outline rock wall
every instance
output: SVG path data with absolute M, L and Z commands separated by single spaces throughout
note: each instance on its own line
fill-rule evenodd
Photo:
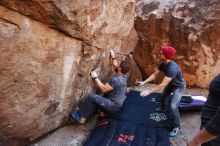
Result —
M 123 36 L 127 36 L 133 26 L 134 14 L 134 9 L 135 5 L 134 0 L 117 1 L 117 0 L 106 1 L 96 0 L 64 0 L 56 1 L 58 0 L 34 1 L 12 0 L 1 0 L 0 4 L 11 9 L 40 22 L 44 23 L 50 27 L 57 29 L 63 32 L 68 35 L 81 40 L 86 43 L 99 48 L 113 48 L 117 47 L 120 48 L 121 44 L 120 38 Z
M 0 78 L 0 130 L 0 145 L 5 146 L 15 146 L 24 145 L 52 130 L 64 125 L 73 106 L 78 100 L 83 98 L 88 93 L 96 89 L 89 75 L 91 70 L 99 67 L 100 75 L 100 79 L 107 81 L 109 78 L 114 73 L 109 60 L 109 50 L 112 49 L 116 52 L 126 53 L 131 52 L 134 48 L 124 45 L 127 39 L 128 34 L 132 31 L 134 20 L 135 4 L 135 0 L 128 0 L 120 1 L 114 0 L 110 1 L 92 0 L 67 0 L 34 1 L 12 0 L 2 0 L 0 3 Z M 117 55 L 118 60 L 124 57 Z
M 139 66 L 145 78 L 151 74 L 158 63 L 157 57 L 162 45 L 169 44 L 173 46 L 177 49 L 177 54 L 174 60 L 181 66 L 188 86 L 195 87 L 207 88 L 212 78 L 220 72 L 220 10 L 219 12 L 220 4 L 220 0 L 172 0 L 141 0 L 137 2 L 135 24 L 135 28 L 138 34 L 139 40 L 134 52 L 136 58 Z M 161 77 L 157 82 L 157 83 L 161 82 Z

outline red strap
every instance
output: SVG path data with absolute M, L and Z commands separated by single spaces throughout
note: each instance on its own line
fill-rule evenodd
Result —
M 96 127 L 106 125 L 110 122 L 107 121 L 102 121 L 98 123 Z
M 134 139 L 134 135 L 128 135 L 120 134 L 118 140 L 119 143 L 126 143 L 126 140 L 133 141 Z

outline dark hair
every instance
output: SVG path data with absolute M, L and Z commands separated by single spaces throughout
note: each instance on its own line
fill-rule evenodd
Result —
M 128 62 L 124 61 L 122 61 L 119 67 L 121 67 L 121 71 L 124 75 L 125 74 L 128 72 L 129 72 L 130 68 L 130 66 Z

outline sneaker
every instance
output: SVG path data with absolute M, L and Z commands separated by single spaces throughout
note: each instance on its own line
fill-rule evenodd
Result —
M 171 137 L 175 137 L 181 135 L 182 133 L 179 128 L 178 130 L 176 129 L 175 129 L 169 133 L 170 138 Z

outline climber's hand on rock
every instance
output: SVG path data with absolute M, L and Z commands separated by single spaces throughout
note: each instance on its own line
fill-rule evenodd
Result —
M 110 58 L 113 59 L 115 58 L 115 54 L 113 50 L 110 50 Z
M 94 79 L 98 78 L 98 73 L 97 75 L 96 71 L 92 71 L 91 74 L 92 79 Z

